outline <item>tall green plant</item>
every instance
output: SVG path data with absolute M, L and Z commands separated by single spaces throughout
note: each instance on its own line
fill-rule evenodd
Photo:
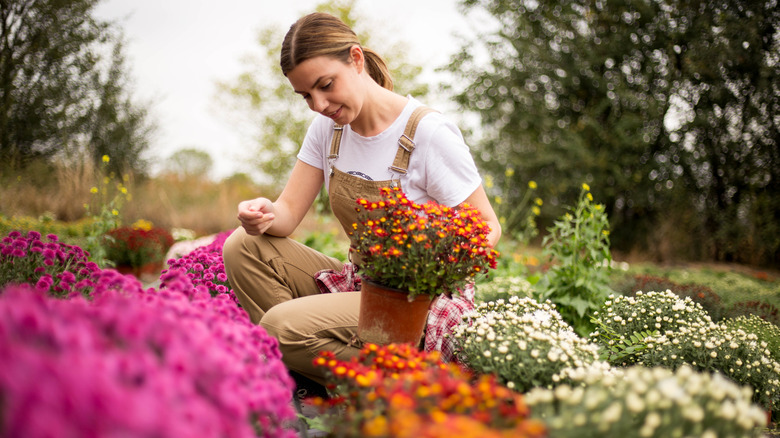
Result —
M 109 155 L 103 155 L 102 162 L 104 167 L 100 187 L 96 186 L 92 187 L 90 191 L 94 197 L 92 203 L 85 203 L 86 216 L 94 220 L 86 237 L 86 243 L 84 249 L 88 251 L 90 260 L 96 263 L 101 267 L 113 267 L 113 262 L 108 259 L 105 244 L 111 242 L 112 237 L 106 233 L 121 226 L 120 210 L 125 201 L 129 201 L 131 197 L 123 181 L 115 181 L 116 175 L 112 172 L 107 171 L 110 160 Z
M 594 202 L 588 185 L 583 183 L 578 203 L 548 229 L 549 233 L 543 240 L 543 254 L 548 257 L 552 267 L 536 286 L 539 301 L 548 299 L 557 305 L 558 310 L 566 321 L 570 323 L 580 336 L 587 336 L 594 327 L 590 319 L 590 314 L 601 307 L 611 291 L 608 286 L 612 260 L 609 248 L 609 222 L 603 205 Z
M 530 240 L 538 234 L 538 229 L 536 219 L 541 213 L 542 199 L 534 195 L 538 187 L 536 182 L 532 180 L 528 182 L 527 188 L 518 201 L 517 196 L 521 189 L 517 188 L 512 179 L 515 173 L 513 167 L 507 167 L 499 177 L 503 182 L 500 187 L 495 185 L 494 178 L 491 174 L 486 174 L 485 187 L 490 193 L 504 233 L 511 237 L 515 241 L 522 244 L 528 244 Z

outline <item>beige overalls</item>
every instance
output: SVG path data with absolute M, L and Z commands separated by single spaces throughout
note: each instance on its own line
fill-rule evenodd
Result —
M 315 273 L 325 269 L 342 270 L 343 262 L 324 255 L 289 238 L 268 235 L 250 236 L 240 226 L 226 241 L 223 248 L 225 269 L 234 292 L 254 323 L 259 323 L 272 335 L 278 339 L 284 362 L 288 368 L 316 381 L 325 384 L 323 370 L 314 367 L 313 360 L 323 351 L 331 351 L 342 361 L 358 355 L 359 350 L 349 344 L 357 328 L 360 303 L 360 292 L 350 292 L 321 294 L 314 280 Z M 378 198 L 380 188 L 400 184 L 399 180 L 370 181 L 350 175 L 335 168 L 333 164 L 338 157 L 342 128 L 336 125 L 329 155 L 330 169 L 329 196 L 332 211 L 348 234 L 357 220 L 356 203 L 357 198 Z M 414 145 L 413 138 L 419 120 L 433 110 L 421 106 L 413 112 L 399 141 L 398 151 L 390 170 L 396 174 L 405 174 Z

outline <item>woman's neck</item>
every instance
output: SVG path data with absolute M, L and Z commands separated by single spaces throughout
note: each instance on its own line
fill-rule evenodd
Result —
M 398 118 L 408 102 L 407 98 L 382 87 L 376 84 L 376 87 L 370 87 L 361 109 L 359 117 L 354 120 L 350 123 L 350 128 L 358 134 L 364 137 L 376 136 L 385 130 Z

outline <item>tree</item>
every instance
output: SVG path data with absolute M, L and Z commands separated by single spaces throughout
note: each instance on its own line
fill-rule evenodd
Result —
M 233 81 L 219 84 L 219 97 L 239 115 L 243 121 L 242 130 L 252 133 L 255 148 L 252 161 L 258 170 L 271 181 L 279 184 L 286 180 L 313 116 L 304 101 L 295 93 L 282 73 L 279 61 L 282 41 L 288 29 L 270 26 L 260 30 L 258 34 L 258 44 L 264 51 L 245 60 L 248 69 Z M 355 17 L 354 6 L 357 0 L 335 0 L 320 4 L 316 9 L 337 16 L 357 32 L 361 44 L 378 50 L 387 61 L 397 87 L 396 91 L 422 97 L 428 93 L 428 87 L 415 79 L 423 69 L 406 62 L 404 57 L 405 47 L 401 42 L 393 46 L 379 48 L 372 46 L 376 40 L 368 32 L 367 20 Z
M 181 178 L 186 179 L 192 177 L 201 177 L 208 174 L 211 170 L 213 166 L 213 159 L 209 153 L 204 151 L 192 148 L 187 148 L 176 151 L 167 160 L 166 170 L 176 175 Z
M 456 98 L 461 105 L 480 114 L 484 135 L 480 143 L 479 163 L 501 183 L 507 163 L 515 168 L 511 187 L 526 187 L 528 180 L 538 181 L 542 197 L 553 205 L 572 202 L 581 183 L 588 182 L 610 211 L 613 245 L 622 249 L 655 245 L 662 224 L 676 232 L 677 249 L 698 248 L 687 255 L 727 259 L 741 258 L 761 247 L 765 264 L 780 254 L 780 237 L 777 231 L 780 170 L 778 151 L 780 112 L 778 37 L 779 14 L 776 0 L 755 2 L 744 0 L 555 0 L 540 2 L 529 0 L 464 0 L 465 10 L 483 9 L 496 19 L 496 28 L 464 46 L 448 67 L 465 85 Z M 516 189 L 502 195 L 507 200 L 519 199 L 523 194 Z M 752 250 L 736 243 L 753 242 Z M 761 230 L 770 225 L 773 236 Z
M 112 164 L 121 167 L 137 167 L 139 153 L 146 148 L 151 128 L 144 108 L 136 106 L 130 99 L 120 36 L 116 32 L 113 24 L 92 17 L 99 0 L 0 0 L 0 158 L 18 166 L 37 158 L 49 158 L 68 150 L 87 148 L 98 164 L 104 154 L 112 155 Z

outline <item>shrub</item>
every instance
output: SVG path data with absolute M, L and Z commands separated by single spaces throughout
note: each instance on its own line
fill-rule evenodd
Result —
M 603 310 L 595 318 L 600 328 L 594 336 L 602 346 L 608 349 L 613 346 L 618 346 L 618 350 L 628 348 L 626 340 L 640 338 L 638 343 L 641 347 L 621 359 L 619 355 L 610 356 L 610 361 L 617 364 L 636 363 L 650 367 L 659 366 L 674 369 L 689 365 L 697 370 L 720 373 L 743 385 L 750 385 L 754 390 L 753 399 L 767 409 L 777 409 L 780 404 L 780 363 L 772 356 L 767 342 L 740 327 L 713 323 L 698 303 L 692 302 L 689 298 L 681 299 L 670 291 L 662 292 L 637 293 L 637 297 L 618 297 L 606 302 Z M 656 333 L 645 333 L 649 329 Z
M 682 298 L 689 298 L 693 301 L 699 303 L 708 314 L 713 321 L 718 321 L 724 317 L 725 310 L 722 303 L 721 297 L 710 288 L 705 286 L 693 284 L 681 285 L 669 279 L 662 277 L 643 275 L 637 275 L 633 286 L 629 292 L 623 295 L 633 295 L 638 291 L 661 291 L 670 290 L 678 296 Z
M 471 374 L 454 363 L 443 363 L 437 353 L 424 353 L 407 344 L 392 344 L 381 347 L 369 343 L 358 356 L 349 361 L 338 361 L 330 351 L 315 359 L 315 364 L 325 368 L 330 388 L 337 396 L 328 401 L 316 400 L 322 406 L 337 406 L 342 409 L 338 414 L 325 417 L 326 428 L 331 428 L 332 436 L 347 437 L 403 437 L 440 436 L 445 431 L 458 434 L 452 436 L 527 437 L 540 437 L 546 435 L 542 423 L 527 421 L 528 412 L 521 395 L 498 384 L 494 376 L 486 375 L 473 379 Z
M 296 437 L 295 433 L 285 427 L 296 418 L 289 402 L 293 384 L 281 360 L 276 340 L 248 321 L 244 312 L 225 299 L 213 299 L 201 288 L 196 288 L 183 276 L 175 272 L 166 278 L 167 288 L 142 291 L 137 280 L 107 270 L 106 282 L 96 285 L 91 302 L 79 296 L 66 300 L 52 299 L 26 285 L 9 287 L 0 296 L 0 361 L 3 365 L 0 382 L 0 435 L 36 438 L 52 436 L 203 437 Z
M 138 268 L 144 265 L 162 262 L 168 250 L 174 243 L 173 237 L 167 230 L 153 227 L 148 228 L 144 227 L 131 226 L 113 229 L 107 232 L 103 244 L 106 251 L 106 257 L 117 266 L 127 266 Z
M 532 390 L 525 396 L 533 417 L 545 421 L 552 436 L 563 438 L 595 437 L 608 438 L 619 438 L 639 436 L 652 438 L 681 437 L 715 438 L 719 436 L 742 437 L 756 437 L 756 428 L 764 426 L 766 422 L 765 412 L 750 402 L 751 388 L 740 387 L 718 374 L 698 373 L 686 365 L 675 372 L 661 368 L 649 368 L 634 366 L 623 370 L 623 376 L 605 376 L 598 372 L 584 375 L 573 385 L 561 385 L 552 390 L 540 388 Z
M 75 291 L 88 294 L 92 285 L 91 278 L 101 270 L 95 263 L 89 261 L 86 253 L 81 248 L 61 243 L 56 235 L 50 234 L 43 241 L 38 231 L 29 231 L 25 237 L 18 231 L 12 231 L 0 241 L 0 287 L 9 284 L 29 283 L 39 290 L 60 297 L 68 296 Z
M 541 304 L 530 298 L 511 297 L 506 301 L 502 300 L 480 304 L 470 313 L 464 314 L 464 322 L 453 330 L 453 334 L 457 343 L 458 359 L 477 372 L 483 374 L 494 374 L 511 389 L 523 392 L 538 386 L 551 386 L 559 383 L 562 379 L 561 371 L 565 369 L 582 367 L 598 360 L 598 347 L 580 338 L 561 317 L 549 301 Z
M 491 278 L 490 281 L 477 284 L 475 301 L 480 302 L 487 302 L 502 299 L 506 300 L 513 296 L 521 298 L 526 297 L 531 297 L 534 290 L 532 285 L 529 281 L 522 277 L 516 276 L 500 277 Z
M 753 300 L 748 301 L 742 301 L 734 304 L 725 315 L 731 318 L 742 316 L 756 315 L 762 319 L 777 326 L 780 326 L 780 312 L 774 305 L 764 302 Z
M 687 298 L 682 300 L 672 292 L 668 290 L 664 292 L 636 292 L 635 296 L 610 296 L 600 311 L 594 312 L 593 321 L 597 328 L 591 335 L 591 339 L 602 347 L 602 358 L 614 365 L 624 365 L 636 363 L 646 347 L 645 339 L 654 335 L 678 331 L 682 326 L 694 329 L 711 326 L 712 320 L 700 305 Z
M 758 339 L 768 344 L 768 348 L 774 360 L 780 361 L 780 327 L 767 321 L 756 315 L 740 316 L 726 319 L 722 322 L 728 329 L 733 330 L 741 329 L 748 333 L 752 333 L 756 335 Z

